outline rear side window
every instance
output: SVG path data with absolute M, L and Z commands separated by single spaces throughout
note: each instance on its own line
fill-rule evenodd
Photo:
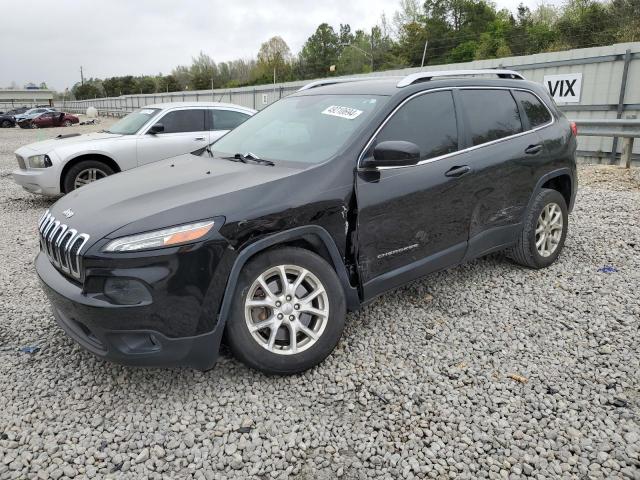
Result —
M 232 130 L 245 121 L 250 117 L 249 115 L 239 112 L 228 110 L 209 110 L 210 114 L 211 124 L 210 130 Z
M 204 122 L 205 122 L 205 109 L 195 109 L 193 110 L 181 110 L 170 112 L 158 121 L 164 125 L 164 133 L 196 132 L 205 130 Z
M 520 103 L 529 121 L 530 128 L 535 128 L 550 122 L 551 120 L 551 115 L 547 108 L 536 96 L 531 93 L 523 91 L 516 91 L 512 91 L 515 97 Z
M 412 142 L 420 148 L 421 160 L 432 158 L 447 154 L 458 150 L 458 136 L 454 105 L 451 91 L 439 91 L 418 96 L 410 100 L 397 111 L 390 119 L 377 136 L 377 142 L 400 140 Z
M 461 90 L 460 94 L 462 98 L 464 110 L 468 120 L 472 144 L 477 145 L 513 135 L 523 131 L 521 120 L 517 106 L 510 92 L 506 90 L 488 90 Z

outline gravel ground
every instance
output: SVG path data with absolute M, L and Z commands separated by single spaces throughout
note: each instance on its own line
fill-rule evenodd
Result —
M 640 176 L 614 167 L 580 167 L 581 186 L 565 249 L 558 263 L 543 271 L 523 270 L 497 254 L 433 276 L 386 295 L 350 318 L 344 336 L 334 354 L 317 368 L 302 375 L 284 378 L 263 376 L 225 355 L 212 371 L 134 369 L 104 363 L 77 347 L 54 323 L 31 264 L 37 249 L 35 221 L 51 201 L 22 192 L 7 176 L 14 165 L 13 150 L 39 136 L 57 134 L 57 130 L 25 131 L 0 129 L 0 406 L 0 478 L 293 478 L 297 479 L 372 478 L 640 478 L 640 373 L 638 338 L 640 309 Z M 37 353 L 18 352 L 24 345 L 41 347 Z M 614 267 L 609 273 L 598 271 L 605 266 Z

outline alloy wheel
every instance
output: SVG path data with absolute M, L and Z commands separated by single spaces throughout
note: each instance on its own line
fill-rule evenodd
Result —
M 543 209 L 538 219 L 535 232 L 536 244 L 536 248 L 539 254 L 543 257 L 549 257 L 556 251 L 562 237 L 563 229 L 563 218 L 562 211 L 558 204 L 554 203 L 549 203 Z
M 314 345 L 325 330 L 329 316 L 329 302 L 327 293 L 321 281 L 309 270 L 295 265 L 280 265 L 267 269 L 254 281 L 249 289 L 245 302 L 245 319 L 246 325 L 254 340 L 265 349 L 275 354 L 288 355 L 300 353 Z
M 74 189 L 103 178 L 107 176 L 105 172 L 97 168 L 89 168 L 79 172 L 74 181 Z

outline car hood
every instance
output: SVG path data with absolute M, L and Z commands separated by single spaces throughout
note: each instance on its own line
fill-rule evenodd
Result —
M 101 132 L 94 133 L 75 135 L 59 138 L 54 138 L 29 144 L 21 148 L 32 150 L 35 153 L 45 154 L 56 148 L 80 143 L 89 142 L 121 137 L 123 135 Z
M 248 164 L 217 158 L 203 157 L 187 154 L 157 162 L 111 176 L 80 188 L 63 197 L 50 208 L 51 213 L 70 227 L 91 236 L 91 243 L 107 236 L 112 238 L 225 215 L 230 211 L 245 207 L 247 189 L 260 187 L 301 171 L 294 168 Z M 70 210 L 74 213 L 71 217 L 65 218 L 64 212 Z

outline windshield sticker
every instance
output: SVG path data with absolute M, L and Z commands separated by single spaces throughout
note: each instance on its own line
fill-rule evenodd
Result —
M 328 107 L 323 111 L 321 112 L 322 114 L 334 116 L 346 119 L 352 120 L 358 117 L 364 111 L 353 108 L 341 106 L 337 106 L 333 105 Z
M 149 115 L 153 114 L 154 110 L 150 109 L 144 109 L 139 112 L 139 113 L 145 115 Z

